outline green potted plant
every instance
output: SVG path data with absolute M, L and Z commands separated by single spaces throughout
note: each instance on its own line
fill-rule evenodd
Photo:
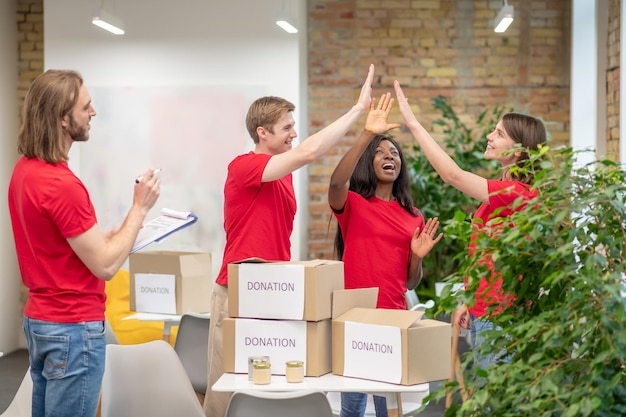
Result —
M 461 257 L 458 271 L 446 280 L 450 283 L 461 283 L 469 277 L 468 291 L 453 297 L 446 286 L 438 311 L 451 313 L 460 302 L 471 304 L 476 281 L 487 272 L 485 265 L 475 261 L 483 254 L 492 253 L 496 271 L 501 271 L 504 290 L 517 296 L 512 304 L 491 320 L 505 331 L 490 332 L 491 343 L 483 344 L 481 351 L 510 355 L 511 362 L 492 365 L 485 369 L 472 369 L 470 354 L 462 357 L 466 388 L 472 394 L 463 404 L 456 400 L 444 416 L 626 416 L 626 300 L 624 296 L 626 229 L 626 172 L 618 165 L 608 161 L 597 161 L 583 166 L 576 161 L 579 155 L 570 148 L 558 151 L 545 147 L 533 155 L 526 169 L 536 170 L 534 186 L 540 191 L 537 199 L 512 216 L 511 221 L 515 226 L 496 236 L 479 235 L 475 257 Z M 446 227 L 444 233 L 466 247 L 470 236 L 469 218 L 458 214 Z M 431 398 L 441 398 L 449 392 L 458 394 L 459 384 L 451 381 L 441 390 L 431 393 Z

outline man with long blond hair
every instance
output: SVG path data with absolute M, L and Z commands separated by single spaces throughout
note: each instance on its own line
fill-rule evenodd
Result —
M 83 142 L 89 140 L 90 120 L 96 113 L 79 72 L 64 70 L 49 70 L 35 78 L 26 96 L 23 111 L 23 125 L 18 137 L 18 150 L 21 155 L 14 168 L 9 186 L 8 201 L 18 262 L 23 282 L 28 289 L 29 296 L 25 306 L 23 322 L 33 383 L 32 417 L 93 417 L 96 413 L 105 361 L 104 313 L 105 309 L 105 282 L 113 277 L 129 254 L 143 221 L 159 197 L 159 180 L 151 168 L 142 175 L 143 180 L 135 185 L 133 203 L 120 229 L 104 234 L 98 227 L 95 211 L 86 188 L 68 167 L 68 154 L 73 142 Z

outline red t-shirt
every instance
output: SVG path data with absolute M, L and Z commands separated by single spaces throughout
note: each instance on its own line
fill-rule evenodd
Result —
M 296 209 L 296 202 L 291 173 L 275 181 L 262 183 L 261 179 L 265 168 L 272 155 L 267 154 L 250 153 L 238 156 L 230 163 L 224 189 L 224 226 L 226 234 L 226 242 L 222 265 L 216 281 L 220 285 L 228 285 L 227 264 L 253 257 L 269 260 L 286 261 L 290 260 L 290 241 Z
M 86 188 L 65 163 L 50 164 L 38 159 L 21 157 L 16 164 L 9 185 L 8 201 L 19 267 L 24 284 L 29 290 L 29 297 L 26 303 L 24 314 L 33 319 L 64 323 L 104 320 L 105 302 L 105 282 L 92 274 L 71 248 L 67 239 L 84 233 L 97 223 L 95 211 Z
M 488 232 L 495 234 L 502 232 L 503 226 L 514 227 L 514 224 L 499 222 L 494 223 L 494 219 L 510 217 L 514 212 L 523 209 L 523 204 L 513 209 L 513 203 L 521 196 L 526 202 L 537 196 L 536 190 L 531 190 L 529 185 L 517 181 L 505 180 L 488 180 L 489 203 L 482 203 L 474 215 L 472 225 L 474 232 L 470 241 L 469 254 L 473 255 L 476 250 L 476 241 L 479 231 L 486 228 L 493 229 Z M 487 308 L 494 303 L 502 304 L 506 296 L 501 290 L 502 280 L 499 273 L 495 270 L 492 258 L 488 256 L 483 258 L 492 274 L 488 280 L 485 276 L 480 280 L 475 297 L 475 304 L 469 308 L 469 312 L 476 317 L 483 317 L 487 312 Z
M 387 202 L 374 196 L 368 200 L 357 193 L 349 191 L 343 211 L 339 213 L 333 211 L 341 228 L 344 241 L 344 276 L 346 289 L 379 287 L 377 308 L 406 309 L 405 294 L 409 264 L 411 256 L 410 246 L 413 233 L 418 226 L 423 231 L 424 223 L 423 215 L 411 216 L 397 201 Z

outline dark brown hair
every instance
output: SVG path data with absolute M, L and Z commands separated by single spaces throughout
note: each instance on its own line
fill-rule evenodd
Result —
M 405 160 L 401 148 L 397 142 L 389 136 L 377 135 L 370 142 L 358 161 L 350 180 L 349 190 L 357 193 L 367 199 L 372 198 L 375 194 L 378 180 L 373 165 L 373 161 L 379 144 L 384 140 L 391 142 L 398 151 L 401 164 L 400 172 L 393 184 L 392 193 L 398 204 L 413 216 L 417 216 L 418 212 L 414 207 L 414 203 L 410 191 L 410 182 L 409 175 Z M 339 260 L 342 260 L 344 251 L 344 243 L 342 233 L 338 225 L 335 240 L 335 254 Z
M 547 143 L 547 134 L 544 123 L 539 119 L 532 116 L 519 113 L 508 113 L 503 116 L 502 120 L 503 126 L 507 134 L 517 143 L 522 146 L 521 154 L 515 164 L 520 168 L 527 164 L 529 157 L 527 150 L 538 150 L 539 145 Z M 503 175 L 526 184 L 531 184 L 534 177 L 533 170 L 522 169 L 516 173 L 511 172 L 510 167 L 506 167 Z

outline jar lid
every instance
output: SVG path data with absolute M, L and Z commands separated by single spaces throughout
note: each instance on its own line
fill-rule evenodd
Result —
M 287 367 L 303 367 L 304 363 L 303 361 L 287 361 L 286 364 Z
M 272 366 L 271 365 L 269 362 L 263 361 L 258 361 L 260 362 L 255 362 L 253 365 L 255 369 L 268 369 Z

